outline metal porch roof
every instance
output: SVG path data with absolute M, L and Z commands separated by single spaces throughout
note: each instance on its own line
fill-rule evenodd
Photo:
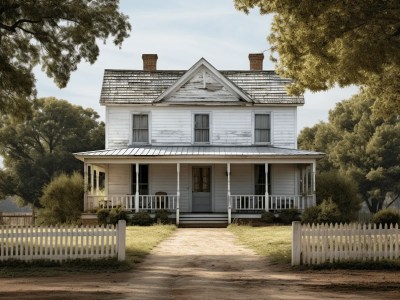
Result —
M 132 147 L 116 149 L 109 149 L 93 151 L 74 153 L 78 158 L 91 157 L 138 157 L 179 157 L 181 156 L 188 157 L 254 157 L 260 156 L 265 157 L 303 157 L 318 158 L 322 157 L 325 153 L 317 152 L 268 146 L 135 146 L 137 147 Z

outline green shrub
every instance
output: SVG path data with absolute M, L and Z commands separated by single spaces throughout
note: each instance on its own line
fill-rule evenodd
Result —
M 294 208 L 292 209 L 287 209 L 280 212 L 279 217 L 282 223 L 286 224 L 290 224 L 294 221 L 300 220 L 300 216 L 299 218 L 300 212 L 298 211 L 299 210 Z
M 315 224 L 319 223 L 319 215 L 321 211 L 321 210 L 320 206 L 311 206 L 313 207 L 306 208 L 303 212 L 301 216 L 301 221 L 304 223 Z
M 43 208 L 39 210 L 38 224 L 46 224 L 50 225 L 63 224 L 75 224 L 79 222 L 83 208 L 83 201 L 82 201 L 84 193 L 83 178 L 79 173 L 75 172 L 70 176 L 63 174 L 56 177 L 47 185 L 43 189 L 43 194 L 40 199 L 40 203 Z
M 140 212 L 134 213 L 130 221 L 131 224 L 133 225 L 144 226 L 148 226 L 152 225 L 154 221 L 151 217 L 149 213 L 145 211 Z
M 371 222 L 377 224 L 385 224 L 389 225 L 391 224 L 395 225 L 396 224 L 400 224 L 400 214 L 394 210 L 392 209 L 387 208 L 382 210 L 381 210 L 374 214 L 371 219 Z
M 112 208 L 109 213 L 109 223 L 114 225 L 118 223 L 119 220 L 124 220 L 128 222 L 129 221 L 129 217 L 126 211 L 126 210 L 121 207 L 115 207 L 117 208 Z
M 97 216 L 98 222 L 99 224 L 103 224 L 104 225 L 109 224 L 110 220 L 109 215 L 110 217 L 110 210 L 108 209 L 102 208 L 104 209 L 99 209 L 97 212 Z
M 316 198 L 317 204 L 321 204 L 326 199 L 331 199 L 337 206 L 341 214 L 341 221 L 346 222 L 356 221 L 358 215 L 358 211 L 360 210 L 362 201 L 358 193 L 358 189 L 357 184 L 348 177 L 342 175 L 337 172 L 332 171 L 328 172 L 323 172 L 316 175 Z
M 301 221 L 304 223 L 316 224 L 325 223 L 337 223 L 342 222 L 341 212 L 336 204 L 330 199 L 323 201 L 320 205 L 312 207 L 305 209 L 301 217 Z
M 326 200 L 322 200 L 324 201 L 319 205 L 321 210 L 318 217 L 318 222 L 321 223 L 338 223 L 342 221 L 341 217 L 341 213 L 336 203 L 335 203 L 330 199 Z
M 261 221 L 266 223 L 270 224 L 274 222 L 275 218 L 274 214 L 271 212 L 263 211 L 261 215 Z
M 165 224 L 169 224 L 169 218 L 170 212 L 167 210 L 163 209 L 161 210 L 157 210 L 155 213 L 155 221 L 158 223 Z

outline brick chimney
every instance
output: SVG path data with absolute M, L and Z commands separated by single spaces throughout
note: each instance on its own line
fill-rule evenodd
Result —
M 249 53 L 250 69 L 252 71 L 262 71 L 263 69 L 263 64 L 264 54 L 262 53 L 251 53 L 250 55 Z
M 144 54 L 142 55 L 143 63 L 143 70 L 146 71 L 156 71 L 157 69 L 157 63 L 158 55 L 156 54 Z

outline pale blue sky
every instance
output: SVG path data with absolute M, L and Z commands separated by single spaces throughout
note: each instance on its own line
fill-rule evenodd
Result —
M 67 87 L 61 90 L 37 68 L 36 70 L 38 97 L 54 96 L 87 107 L 92 107 L 100 114 L 103 120 L 105 109 L 98 104 L 104 69 L 142 69 L 141 53 L 158 53 L 158 69 L 188 69 L 201 57 L 205 58 L 218 69 L 225 70 L 244 70 L 249 69 L 248 54 L 262 51 L 270 48 L 266 38 L 270 29 L 271 15 L 261 16 L 256 9 L 248 15 L 235 10 L 232 0 L 199 0 L 195 1 L 181 0 L 121 0 L 121 11 L 129 16 L 133 29 L 130 36 L 119 50 L 110 42 L 106 45 L 101 44 L 100 56 L 94 65 L 83 63 L 79 65 L 78 70 L 73 73 Z M 298 110 L 298 131 L 307 126 L 311 126 L 321 120 L 326 120 L 329 109 L 333 108 L 336 102 L 348 98 L 358 90 L 354 87 L 343 89 L 336 89 L 326 92 L 305 94 L 306 104 Z M 264 69 L 273 69 L 273 64 L 269 61 L 267 52 L 264 64 Z

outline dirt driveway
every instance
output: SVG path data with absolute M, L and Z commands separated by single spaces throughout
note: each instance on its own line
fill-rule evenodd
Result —
M 128 273 L 60 276 L 48 278 L 32 278 L 0 279 L 0 299 L 102 299 L 259 299 L 400 299 L 400 272 L 325 271 L 295 272 L 289 268 L 278 268 L 271 265 L 263 258 L 246 248 L 235 243 L 235 237 L 226 229 L 178 229 L 172 237 L 162 242 L 143 263 L 139 264 L 136 269 Z

